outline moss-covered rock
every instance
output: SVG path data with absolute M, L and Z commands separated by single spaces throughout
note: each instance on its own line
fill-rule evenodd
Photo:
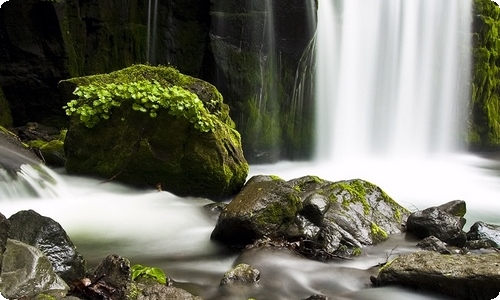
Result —
M 262 243 L 278 244 L 291 247 L 309 257 L 320 259 L 339 256 L 344 257 L 359 255 L 363 246 L 376 244 L 387 239 L 391 234 L 400 232 L 409 214 L 408 210 L 399 205 L 377 186 L 359 179 L 334 182 L 326 181 L 314 176 L 308 176 L 287 181 L 271 176 L 255 176 L 250 179 L 240 193 L 224 208 L 211 237 L 228 245 L 243 246 L 254 243 L 258 245 Z
M 500 44 L 500 9 L 497 3 L 490 0 L 473 0 L 472 49 L 472 80 L 469 124 L 467 141 L 470 147 L 474 150 L 495 150 L 500 149 Z
M 155 67 L 143 65 L 135 65 L 128 68 L 107 74 L 75 78 L 61 82 L 60 87 L 67 93 L 77 87 L 93 86 L 102 89 L 108 100 L 81 97 L 78 101 L 67 107 L 67 112 L 73 115 L 65 140 L 66 168 L 69 173 L 98 176 L 107 179 L 113 179 L 139 186 L 161 186 L 162 189 L 181 196 L 199 196 L 217 199 L 228 197 L 238 191 L 244 184 L 248 171 L 248 165 L 243 155 L 239 134 L 234 128 L 234 124 L 229 116 L 229 110 L 218 91 L 211 85 L 201 80 L 181 74 L 174 67 Z M 145 90 L 135 90 L 129 98 L 124 98 L 108 88 L 111 83 L 122 84 L 128 88 L 137 82 L 150 82 L 150 86 L 146 85 Z M 159 99 L 151 100 L 155 88 L 164 89 L 166 94 L 157 95 Z M 84 120 L 87 113 L 97 117 L 97 121 L 90 124 Z M 105 101 L 117 102 L 105 110 L 100 109 Z M 182 96 L 171 96 L 170 92 L 174 90 L 183 91 Z M 198 122 L 208 122 L 207 127 L 197 127 Z M 78 110 L 78 106 L 86 108 Z

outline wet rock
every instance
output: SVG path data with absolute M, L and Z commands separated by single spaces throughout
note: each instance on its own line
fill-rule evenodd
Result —
M 246 181 L 249 166 L 242 151 L 240 134 L 236 130 L 233 122 L 229 115 L 229 109 L 218 90 L 208 82 L 183 74 L 173 67 L 141 65 L 134 65 L 127 68 L 106 74 L 73 78 L 63 81 L 59 85 L 62 90 L 74 91 L 77 86 L 81 90 L 94 89 L 95 84 L 108 94 L 101 105 L 97 94 L 68 98 L 74 111 L 64 144 L 67 160 L 65 166 L 67 171 L 72 174 L 91 175 L 110 180 L 114 180 L 140 187 L 154 187 L 182 196 L 206 197 L 215 200 L 226 199 L 239 191 Z M 91 119 L 77 113 L 76 107 L 86 107 L 96 113 Z M 136 94 L 119 92 L 127 90 L 136 91 Z M 109 106 L 104 113 L 100 105 Z
M 141 291 L 137 297 L 137 300 L 203 300 L 202 298 L 191 294 L 183 289 L 158 284 L 158 285 L 149 286 L 145 288 Z
M 72 290 L 72 294 L 82 297 L 92 299 L 100 299 L 119 300 L 126 299 L 149 300 L 202 300 L 202 298 L 193 295 L 182 289 L 159 283 L 154 280 L 142 280 L 138 282 L 131 280 L 131 268 L 129 260 L 117 255 L 110 255 L 102 260 L 97 267 L 89 272 L 88 279 L 92 284 L 86 287 L 80 288 L 77 287 Z
M 329 300 L 329 298 L 327 296 L 319 294 L 315 294 L 305 299 L 302 300 Z
M 0 213 L 0 259 L 5 251 L 9 233 L 10 231 L 10 223 L 8 219 L 2 214 Z M 0 260 L 0 271 L 1 269 L 2 263 L 1 258 Z
M 443 255 L 436 252 L 428 251 L 420 251 L 413 253 L 399 256 L 381 268 L 377 278 L 373 280 L 377 285 L 400 285 L 444 294 L 458 299 L 471 300 L 469 299 L 484 300 L 489 300 L 498 296 L 500 291 L 500 253 L 493 253 L 477 255 L 472 254 L 462 255 Z
M 437 207 L 431 207 L 424 210 L 412 213 L 408 218 L 406 226 L 407 226 L 407 231 L 421 238 L 425 238 L 432 235 L 446 243 L 455 246 L 462 247 L 465 245 L 466 235 L 462 229 L 464 225 L 464 222 L 462 218 L 453 215 Z
M 500 226 L 486 223 L 481 221 L 478 221 L 472 225 L 467 235 L 468 243 L 469 247 L 474 248 L 487 248 L 491 247 L 496 248 L 500 248 Z
M 0 289 L 3 296 L 9 299 L 32 298 L 41 293 L 62 297 L 70 289 L 63 280 L 55 273 L 51 262 L 41 251 L 34 247 L 16 240 L 8 239 L 2 262 L 2 271 L 0 277 Z
M 247 264 L 241 263 L 232 269 L 226 272 L 223 277 L 221 281 L 220 285 L 233 284 L 258 284 L 260 280 L 260 271 Z
M 451 251 L 447 248 L 447 244 L 443 242 L 437 238 L 433 236 L 429 236 L 424 239 L 418 243 L 417 242 L 417 246 L 423 250 L 434 251 L 435 251 L 442 254 L 451 254 Z
M 438 209 L 442 211 L 446 212 L 454 216 L 460 217 L 464 217 L 466 213 L 466 202 L 462 200 L 453 200 L 439 206 L 437 206 Z
M 334 182 L 326 181 L 314 176 L 307 176 L 288 181 L 272 176 L 253 176 L 237 196 L 225 207 L 220 216 L 211 237 L 226 244 L 236 246 L 244 246 L 252 243 L 289 246 L 308 257 L 320 259 L 340 256 L 345 257 L 360 254 L 362 246 L 372 245 L 387 239 L 389 234 L 400 232 L 409 212 L 394 201 L 378 187 L 368 182 L 359 179 Z
M 11 225 L 9 238 L 18 240 L 35 247 L 42 251 L 52 264 L 56 273 L 67 282 L 78 280 L 85 276 L 86 262 L 81 254 L 75 250 L 76 248 L 60 224 L 52 219 L 41 215 L 32 210 L 25 210 L 12 215 L 9 219 Z

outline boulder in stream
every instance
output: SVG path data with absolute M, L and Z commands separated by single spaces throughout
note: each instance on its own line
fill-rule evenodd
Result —
M 361 179 L 357 179 L 334 182 L 327 181 L 314 176 L 307 176 L 287 181 L 277 177 L 259 175 L 251 178 L 244 187 L 223 210 L 211 235 L 212 239 L 219 241 L 227 245 L 243 247 L 245 246 L 267 244 L 291 248 L 309 258 L 324 259 L 335 257 L 348 257 L 360 254 L 363 246 L 376 244 L 387 239 L 390 233 L 400 233 L 410 212 L 398 204 L 377 186 Z
M 128 68 L 107 74 L 74 78 L 63 81 L 59 84 L 69 100 L 66 111 L 72 118 L 65 140 L 66 168 L 69 173 L 96 176 L 109 180 L 115 179 L 132 185 L 157 187 L 180 196 L 194 196 L 215 199 L 224 199 L 238 192 L 245 183 L 249 167 L 242 150 L 240 135 L 229 115 L 229 110 L 221 95 L 214 86 L 202 80 L 182 74 L 171 66 L 157 66 L 135 65 Z
M 395 284 L 439 293 L 451 296 L 455 299 L 459 299 L 468 300 L 472 299 L 479 300 L 489 300 L 498 296 L 500 292 L 500 253 L 453 255 L 445 255 L 432 251 L 420 251 L 414 253 L 402 255 L 389 262 L 381 268 L 377 278 L 372 280 L 377 285 L 382 286 Z
M 8 219 L 10 223 L 10 229 L 9 238 L 17 240 L 35 247 L 41 250 L 52 264 L 55 272 L 67 282 L 78 280 L 84 277 L 86 268 L 86 262 L 83 257 L 76 249 L 73 243 L 60 224 L 48 217 L 43 216 L 32 210 L 20 211 L 14 214 Z
M 54 271 L 51 261 L 38 249 L 34 247 L 16 240 L 8 239 L 5 252 L 3 253 L 2 270 L 0 277 L 0 290 L 3 296 L 8 299 L 31 299 L 42 293 L 61 297 L 65 295 L 69 288 L 63 279 L 60 278 Z
M 462 247 L 464 246 L 467 238 L 465 233 L 462 229 L 465 224 L 465 220 L 463 217 L 465 213 L 465 201 L 453 201 L 437 207 L 432 207 L 412 213 L 408 218 L 407 223 L 407 231 L 421 238 L 425 238 L 430 236 L 434 236 L 446 243 L 453 246 Z

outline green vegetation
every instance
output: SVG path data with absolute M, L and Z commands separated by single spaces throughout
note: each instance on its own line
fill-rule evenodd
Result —
M 493 1 L 487 0 L 474 0 L 473 5 L 473 13 L 472 56 L 473 60 L 471 73 L 472 73 L 471 99 L 467 141 L 470 147 L 477 150 L 491 150 L 500 148 L 500 96 L 499 92 L 500 88 L 500 38 L 499 34 L 500 30 L 500 9 Z
M 149 267 L 138 264 L 131 266 L 131 273 L 132 271 L 131 279 L 135 281 L 139 279 L 139 278 L 152 279 L 156 281 L 161 284 L 166 284 L 167 280 L 167 276 L 165 274 L 161 269 L 154 267 Z
M 381 228 L 376 224 L 373 222 L 371 222 L 371 231 L 373 242 L 374 244 L 384 240 L 388 239 L 388 235 L 386 231 Z
M 155 80 L 150 81 L 146 80 L 131 82 L 117 83 L 93 84 L 78 86 L 73 93 L 80 98 L 71 101 L 64 107 L 66 114 L 70 116 L 74 114 L 78 115 L 80 119 L 87 127 L 91 128 L 103 119 L 107 120 L 110 116 L 113 108 L 121 106 L 123 102 L 130 101 L 134 110 L 149 114 L 150 117 L 155 118 L 158 113 L 160 108 L 167 110 L 169 114 L 178 117 L 184 117 L 198 129 L 203 132 L 208 132 L 213 130 L 215 126 L 216 117 L 210 114 L 205 108 L 202 102 L 197 95 L 183 88 L 176 86 L 165 87 Z

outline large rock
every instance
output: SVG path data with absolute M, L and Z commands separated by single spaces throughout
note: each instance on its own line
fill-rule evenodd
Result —
M 65 282 L 56 274 L 50 261 L 39 249 L 16 240 L 8 239 L 7 246 L 2 258 L 2 271 L 0 277 L 0 290 L 3 296 L 9 299 L 32 299 L 37 295 L 41 293 L 48 294 L 61 297 L 65 295 L 69 288 Z
M 229 245 L 244 246 L 255 242 L 260 243 L 279 244 L 291 247 L 309 257 L 320 259 L 338 256 L 344 257 L 360 254 L 363 246 L 376 244 L 387 239 L 389 234 L 400 232 L 409 214 L 407 210 L 399 205 L 378 187 L 368 182 L 359 179 L 335 182 L 329 182 L 313 176 L 308 176 L 288 181 L 276 177 L 264 176 L 255 176 L 250 179 L 240 193 L 224 208 L 212 233 L 211 238 Z
M 76 251 L 76 248 L 60 224 L 50 218 L 42 216 L 32 210 L 19 211 L 9 218 L 10 225 L 10 231 L 9 238 L 17 240 L 40 249 L 52 264 L 55 272 L 68 283 L 83 278 L 85 274 L 86 263 L 82 255 Z
M 467 239 L 466 234 L 462 229 L 465 224 L 464 218 L 462 218 L 465 213 L 465 202 L 463 203 L 464 208 L 459 215 L 454 215 L 455 205 L 444 205 L 436 207 L 432 207 L 412 213 L 408 218 L 407 223 L 407 231 L 421 238 L 425 238 L 429 236 L 434 236 L 446 243 L 454 246 L 463 247 Z
M 108 74 L 70 79 L 61 83 L 61 89 L 72 92 L 77 85 L 81 89 L 95 87 L 97 92 L 107 93 L 105 100 L 100 100 L 100 96 L 92 94 L 88 100 L 85 95 L 68 105 L 67 111 L 74 114 L 65 139 L 65 151 L 67 156 L 66 169 L 70 174 L 93 175 L 109 180 L 113 179 L 139 186 L 161 186 L 162 189 L 181 196 L 197 196 L 219 199 L 232 195 L 242 187 L 248 174 L 248 165 L 242 151 L 239 133 L 234 128 L 234 124 L 228 114 L 228 107 L 223 102 L 222 97 L 215 87 L 201 80 L 180 73 L 172 67 L 154 67 L 142 65 L 137 65 Z M 123 89 L 135 91 L 126 95 L 120 94 Z M 105 105 L 112 106 L 103 111 Z
M 451 296 L 455 299 L 473 300 L 489 300 L 498 296 L 500 291 L 500 274 L 499 270 L 500 260 L 500 253 L 494 253 L 477 255 L 473 254 L 461 255 L 444 255 L 431 251 L 421 251 L 400 256 L 389 262 L 381 269 L 375 282 L 377 285 L 391 285 L 395 284 L 441 293 Z

